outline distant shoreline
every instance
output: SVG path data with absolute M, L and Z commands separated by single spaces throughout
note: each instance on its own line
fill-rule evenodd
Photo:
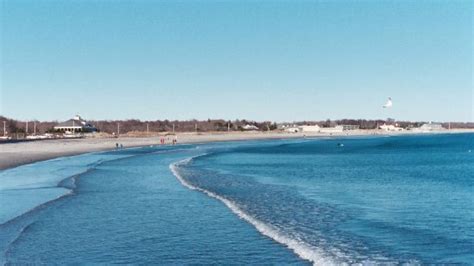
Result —
M 174 136 L 169 135 L 167 136 L 138 137 L 100 138 L 66 139 L 58 139 L 4 143 L 0 143 L 0 170 L 16 167 L 22 165 L 56 158 L 66 156 L 70 156 L 93 152 L 114 150 L 117 143 L 122 144 L 125 148 L 155 145 L 159 145 L 162 138 L 166 141 L 165 145 L 171 145 Z M 313 138 L 322 137 L 368 136 L 388 136 L 399 135 L 428 134 L 426 133 L 409 131 L 397 132 L 391 132 L 371 130 L 353 130 L 340 133 L 295 133 L 273 132 L 229 132 L 223 133 L 219 132 L 207 133 L 176 133 L 178 144 L 216 142 L 227 141 L 277 139 L 284 139 L 309 137 Z M 474 133 L 474 130 L 456 129 L 454 130 L 446 130 L 427 133 L 436 134 L 465 133 Z

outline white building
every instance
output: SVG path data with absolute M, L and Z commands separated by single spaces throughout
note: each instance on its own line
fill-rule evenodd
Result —
M 245 130 L 258 130 L 259 128 L 257 126 L 253 125 L 246 124 L 248 125 L 244 125 L 242 128 Z
M 59 123 L 58 125 L 54 126 L 54 130 L 57 131 L 67 133 L 75 133 L 94 132 L 98 130 L 91 124 L 84 120 L 78 115 L 75 116 L 75 117 L 64 122 Z
M 349 130 L 357 130 L 361 127 L 358 125 L 342 125 L 344 131 Z
M 304 125 L 300 126 L 292 125 L 294 126 L 289 125 L 287 126 L 282 126 L 282 128 L 285 132 L 296 133 L 300 132 L 307 133 L 340 133 L 347 130 L 355 130 L 359 129 L 359 125 L 340 125 L 333 127 L 323 128 L 317 125 Z
M 381 129 L 387 131 L 401 131 L 404 129 L 402 128 L 401 128 L 396 125 L 388 125 L 384 124 L 378 127 Z
M 446 128 L 443 128 L 441 124 L 437 123 L 435 123 L 429 122 L 431 123 L 426 123 L 424 124 L 416 130 L 418 130 L 423 132 L 427 132 L 443 130 Z
M 339 126 L 325 128 L 321 128 L 320 131 L 322 133 L 342 133 L 344 129 L 345 128 L 341 125 L 337 125 Z
M 282 128 L 285 132 L 294 133 L 304 132 L 307 133 L 317 133 L 320 131 L 320 127 L 317 125 L 305 125 L 301 126 L 293 125 L 290 125 L 286 126 L 282 126 Z
M 308 132 L 315 133 L 320 132 L 320 128 L 321 129 L 318 125 L 304 125 L 299 127 L 302 133 L 303 132 Z
M 285 127 L 284 130 L 286 132 L 292 133 L 296 133 L 301 132 L 301 128 L 299 127 Z

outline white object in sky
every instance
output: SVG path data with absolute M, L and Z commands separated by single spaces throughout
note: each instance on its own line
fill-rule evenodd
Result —
M 386 103 L 385 104 L 384 106 L 383 104 L 383 108 L 391 108 L 392 106 L 392 101 L 391 97 L 389 97 Z

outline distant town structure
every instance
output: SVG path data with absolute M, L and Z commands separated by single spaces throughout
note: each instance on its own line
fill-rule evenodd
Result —
M 54 125 L 54 130 L 59 132 L 68 133 L 81 133 L 94 132 L 98 130 L 90 123 L 81 118 L 78 114 L 75 117 L 66 121 L 62 122 L 55 126 Z
M 252 125 L 247 124 L 247 125 L 242 126 L 242 129 L 247 130 L 257 130 L 260 128 L 256 127 L 258 126 Z
M 301 128 L 294 126 L 290 126 L 286 127 L 282 127 L 282 131 L 283 130 L 286 132 L 293 133 L 297 133 L 301 131 Z
M 321 128 L 320 131 L 322 133 L 340 133 L 344 131 L 344 126 L 340 125 L 336 125 L 338 126 L 332 127 Z
M 393 125 L 389 124 L 391 125 L 384 124 L 378 127 L 381 129 L 387 131 L 401 131 L 404 129 L 400 127 L 399 128 L 397 124 Z
M 299 127 L 302 133 L 303 132 L 320 132 L 320 126 L 316 125 L 304 125 Z
M 344 131 L 351 130 L 357 130 L 361 127 L 358 125 L 342 125 Z
M 307 132 L 307 133 L 311 132 L 316 133 L 320 131 L 320 127 L 317 125 L 303 125 L 299 126 L 295 125 L 283 125 L 279 128 L 287 132 L 292 133 Z
M 430 122 L 423 124 L 420 128 L 419 126 L 418 130 L 424 132 L 437 131 L 442 130 L 444 129 L 442 125 L 439 123 L 434 123 Z
M 276 127 L 280 130 L 291 133 L 295 133 L 299 132 L 299 129 L 297 125 L 293 124 L 280 124 Z
M 284 125 L 280 128 L 286 132 L 293 133 L 298 133 L 302 132 L 311 133 L 339 133 L 344 131 L 353 130 L 357 130 L 359 129 L 359 125 L 338 125 L 334 127 L 321 127 L 318 125 L 304 125 L 300 126 L 294 125 Z

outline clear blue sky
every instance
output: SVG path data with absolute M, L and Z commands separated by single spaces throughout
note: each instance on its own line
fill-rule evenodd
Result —
M 21 119 L 63 120 L 77 113 L 88 119 L 205 119 L 209 118 L 269 120 L 283 121 L 349 118 L 394 118 L 402 120 L 473 121 L 474 106 L 473 85 L 473 5 L 471 1 L 229 1 L 54 1 L 39 1 L 1 0 L 1 66 L 0 115 Z M 394 98 L 394 107 L 388 111 L 381 108 L 388 96 Z

